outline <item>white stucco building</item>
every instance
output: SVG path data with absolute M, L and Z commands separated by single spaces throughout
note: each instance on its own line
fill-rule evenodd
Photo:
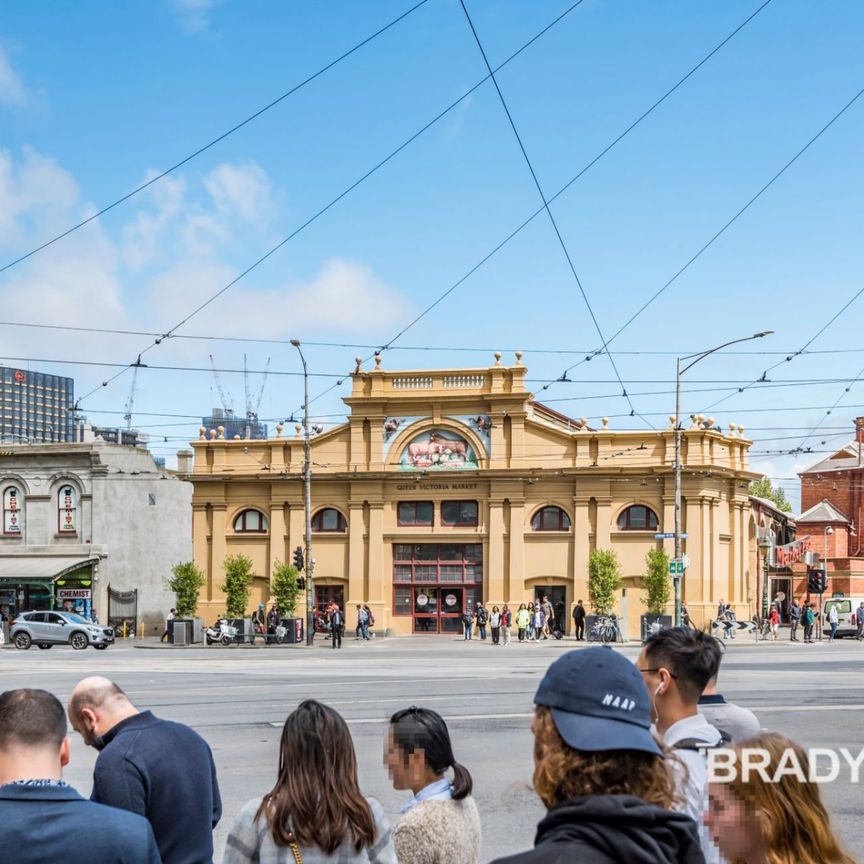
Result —
M 143 621 L 147 634 L 161 629 L 164 616 L 175 598 L 163 585 L 174 564 L 191 559 L 191 484 L 157 466 L 148 450 L 99 442 L 84 443 L 5 446 L 0 451 L 0 500 L 2 504 L 2 531 L 0 535 L 0 610 L 15 613 L 29 609 L 71 608 L 89 615 L 94 610 L 102 623 L 134 618 L 138 627 Z M 137 605 L 132 599 L 137 590 Z

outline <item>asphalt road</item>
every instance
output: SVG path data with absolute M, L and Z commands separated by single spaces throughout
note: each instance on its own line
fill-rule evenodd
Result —
M 130 641 L 103 652 L 56 647 L 49 651 L 0 650 L 0 683 L 3 689 L 25 686 L 48 688 L 65 702 L 74 684 L 85 675 L 102 674 L 117 681 L 138 706 L 194 727 L 211 744 L 218 767 L 225 815 L 216 832 L 217 861 L 234 814 L 244 802 L 271 788 L 275 776 L 278 742 L 284 717 L 304 698 L 314 697 L 337 708 L 351 725 L 359 760 L 363 792 L 379 799 L 394 820 L 406 795 L 391 788 L 382 758 L 387 717 L 398 708 L 414 704 L 436 709 L 448 720 L 457 759 L 471 770 L 484 833 L 481 861 L 529 847 L 542 809 L 530 788 L 533 740 L 529 730 L 533 693 L 549 662 L 576 643 L 565 641 L 497 647 L 477 640 L 468 643 L 435 636 L 358 642 L 349 637 L 342 651 L 316 647 L 247 648 L 214 646 L 207 648 L 138 647 Z M 861 712 L 864 708 L 864 645 L 849 640 L 813 645 L 738 641 L 730 644 L 721 673 L 721 691 L 730 699 L 754 710 L 766 728 L 779 731 L 808 747 L 846 747 L 855 752 L 864 746 Z M 853 855 L 864 846 L 864 796 L 846 771 L 838 781 L 821 787 L 838 832 Z M 87 795 L 96 754 L 73 734 L 71 762 L 65 778 Z M 619 649 L 635 660 L 639 645 Z

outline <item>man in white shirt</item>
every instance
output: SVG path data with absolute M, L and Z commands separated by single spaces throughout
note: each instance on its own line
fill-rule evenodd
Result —
M 647 639 L 636 664 L 645 681 L 652 707 L 652 717 L 658 734 L 665 746 L 673 750 L 680 761 L 676 779 L 681 803 L 677 809 L 691 816 L 700 826 L 700 839 L 707 864 L 720 864 L 724 861 L 703 823 L 703 817 L 707 808 L 707 761 L 705 750 L 725 744 L 722 734 L 698 712 L 699 699 L 712 676 L 717 672 L 722 654 L 720 643 L 714 637 L 682 627 L 660 630 Z

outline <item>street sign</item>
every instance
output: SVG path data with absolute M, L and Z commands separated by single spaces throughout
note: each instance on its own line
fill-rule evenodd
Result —
M 674 539 L 676 535 L 674 532 L 668 532 L 664 533 L 655 533 L 655 539 Z M 681 539 L 687 539 L 688 535 L 687 533 L 682 533 L 678 535 Z
M 672 559 L 669 563 L 669 571 L 670 575 L 676 575 L 683 574 L 684 570 L 684 563 L 682 560 Z

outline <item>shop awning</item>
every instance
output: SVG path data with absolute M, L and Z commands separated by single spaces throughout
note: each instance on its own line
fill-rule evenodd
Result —
M 61 556 L 21 556 L 0 557 L 0 585 L 36 583 L 50 583 L 67 574 L 98 562 L 98 556 L 81 557 Z

